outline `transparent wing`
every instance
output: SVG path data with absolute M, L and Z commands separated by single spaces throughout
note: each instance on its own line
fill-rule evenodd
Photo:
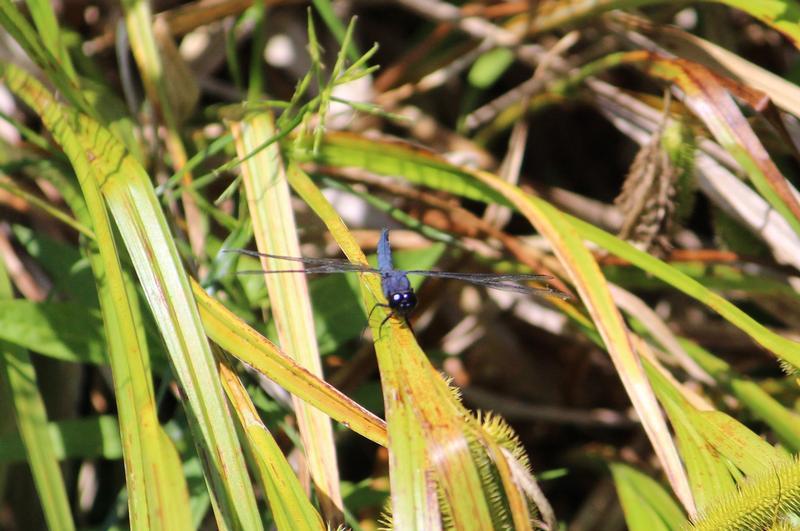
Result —
M 493 289 L 524 294 L 545 295 L 554 295 L 565 299 L 570 297 L 560 291 L 549 287 L 532 287 L 522 283 L 529 281 L 545 282 L 553 278 L 545 275 L 521 274 L 466 273 L 425 270 L 410 270 L 404 272 L 410 275 L 416 275 L 439 278 L 453 279 L 467 282 Z
M 407 271 L 393 270 L 399 273 L 464 281 L 494 289 L 524 294 L 545 295 L 554 295 L 568 300 L 569 296 L 556 289 L 548 287 L 532 287 L 522 283 L 529 281 L 547 282 L 551 277 L 545 275 L 519 274 L 465 273 L 428 270 L 411 270 Z M 229 249 L 224 252 L 235 252 L 254 257 L 266 257 L 289 262 L 300 263 L 304 265 L 304 269 L 259 270 L 239 271 L 238 274 L 291 273 L 324 274 L 353 272 L 382 274 L 379 269 L 341 259 L 296 257 L 282 256 L 242 249 Z
M 304 264 L 304 269 L 288 270 L 261 270 L 239 271 L 239 274 L 287 273 L 293 273 L 291 272 L 314 274 L 337 273 L 356 272 L 379 273 L 381 272 L 377 269 L 368 266 L 354 263 L 342 259 L 320 258 L 293 257 L 269 254 L 243 249 L 229 249 L 224 252 L 235 252 L 254 257 L 267 257 L 284 261 Z

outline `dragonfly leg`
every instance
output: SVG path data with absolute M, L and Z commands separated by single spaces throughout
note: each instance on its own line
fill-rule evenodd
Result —
M 389 319 L 395 315 L 394 311 L 392 311 L 383 319 L 379 327 L 379 330 L 381 330 L 383 326 Z
M 371 319 L 371 317 L 376 308 L 380 307 L 384 308 L 388 308 L 392 311 L 389 316 L 390 317 L 394 314 L 393 310 L 390 305 L 382 303 L 376 303 L 372 308 L 369 313 L 368 316 L 368 323 Z M 388 318 L 388 317 L 382 322 L 381 326 Z
M 381 339 L 383 326 L 390 318 L 394 316 L 400 315 L 394 311 L 394 308 L 388 316 L 383 319 L 379 327 L 379 340 Z M 407 315 L 403 315 L 403 319 L 406 325 L 413 334 L 413 329 L 411 325 L 410 321 Z
M 371 317 L 375 310 L 375 309 L 379 307 L 388 308 L 391 310 L 389 314 L 381 323 L 379 327 L 379 335 L 378 340 L 382 339 L 381 338 L 382 332 L 382 328 L 386 321 L 394 315 L 394 310 L 387 304 L 380 303 L 376 303 L 369 312 L 368 317 L 368 324 L 371 320 Z M 366 327 L 369 328 L 369 323 Z M 363 337 L 363 331 L 362 333 L 362 339 Z M 366 331 L 366 328 L 363 330 Z
M 407 314 L 398 311 L 390 305 L 381 303 L 376 303 L 371 310 L 368 315 L 368 323 L 370 320 L 372 314 L 376 308 L 381 307 L 390 309 L 390 313 L 382 320 L 379 326 L 379 336 L 378 340 L 380 340 L 382 333 L 382 329 L 385 324 L 391 317 L 398 316 L 402 316 L 403 319 L 406 325 L 413 334 L 413 329 Z

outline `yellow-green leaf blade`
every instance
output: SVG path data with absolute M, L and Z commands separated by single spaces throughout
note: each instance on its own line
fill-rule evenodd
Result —
M 377 417 L 357 404 L 337 390 L 302 367 L 267 339 L 245 323 L 216 300 L 207 294 L 200 285 L 192 280 L 192 288 L 199 306 L 201 317 L 206 331 L 211 339 L 228 352 L 266 376 L 278 382 L 287 390 L 363 436 L 382 446 L 387 445 L 385 424 Z
M 631 531 L 653 531 L 658 530 L 669 531 L 680 527 L 685 520 L 684 515 L 679 506 L 670 495 L 659 483 L 632 467 L 621 463 L 612 463 L 610 467 L 620 501 L 625 514 L 626 523 Z
M 81 138 L 78 114 L 72 109 L 58 104 L 42 85 L 18 68 L 8 65 L 2 72 L 6 84 L 40 115 L 44 123 L 67 154 L 79 179 L 84 197 L 86 210 L 75 200 L 75 211 L 84 224 L 92 226 L 97 242 L 97 248 L 90 248 L 90 262 L 98 284 L 98 290 L 115 381 L 125 448 L 124 453 L 129 493 L 130 520 L 133 524 L 166 529 L 185 525 L 187 511 L 176 502 L 176 492 L 165 488 L 167 470 L 161 466 L 162 447 L 149 370 L 149 361 L 137 312 L 135 298 L 131 299 L 130 282 L 125 279 L 116 250 L 113 233 L 98 185 L 101 180 L 91 162 L 97 161 L 84 150 L 84 146 L 92 146 L 97 137 Z M 110 145 L 116 142 L 105 132 Z
M 69 531 L 75 528 L 70 508 L 69 500 L 57 456 L 49 434 L 47 412 L 38 388 L 36 374 L 29 355 L 25 350 L 0 340 L 0 377 L 3 381 L 4 395 L 10 395 L 13 406 L 17 427 L 25 447 L 27 458 L 49 529 Z M 13 294 L 4 263 L 0 262 L 0 299 L 12 298 Z
M 286 256 L 300 256 L 299 245 L 288 185 L 286 182 L 278 144 L 272 144 L 246 159 L 241 167 L 245 191 L 257 246 L 260 252 Z M 271 303 L 271 309 L 282 348 L 313 374 L 322 377 L 321 361 L 316 341 L 313 317 L 306 278 L 303 274 L 266 275 L 265 279 Z M 318 491 L 322 511 L 328 521 L 336 525 L 342 521 L 343 503 L 341 497 L 335 446 L 330 418 L 302 401 L 293 399 L 304 450 L 315 487 Z M 260 114 L 230 125 L 239 157 L 243 160 L 276 134 L 270 115 Z M 285 264 L 262 256 L 261 261 L 264 270 L 277 270 L 285 268 Z
M 94 140 L 94 145 L 105 151 L 93 153 L 93 163 L 101 168 L 98 173 L 104 175 L 102 190 L 124 240 L 151 309 L 167 346 L 172 366 L 186 398 L 186 407 L 198 451 L 203 457 L 205 475 L 217 510 L 218 521 L 234 529 L 261 529 L 261 523 L 252 489 L 232 422 L 229 416 L 218 373 L 191 293 L 191 289 L 155 194 L 142 168 L 94 124 L 85 119 L 82 123 L 84 141 Z
M 271 434 L 261 420 L 249 396 L 235 373 L 224 361 L 220 361 L 220 372 L 225 389 L 242 428 L 248 438 L 257 466 L 261 482 L 267 494 L 272 514 L 278 529 L 316 529 L 321 531 L 326 529 L 319 514 L 312 506 L 294 472 Z

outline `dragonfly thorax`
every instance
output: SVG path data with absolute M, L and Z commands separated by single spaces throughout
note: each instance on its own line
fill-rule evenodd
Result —
M 417 306 L 417 299 L 415 293 L 411 290 L 408 291 L 396 292 L 391 293 L 388 298 L 389 307 L 399 314 L 404 316 L 411 312 Z

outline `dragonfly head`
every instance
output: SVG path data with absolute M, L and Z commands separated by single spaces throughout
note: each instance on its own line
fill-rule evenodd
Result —
M 413 291 L 409 290 L 410 291 L 399 291 L 391 293 L 388 302 L 391 309 L 400 315 L 405 316 L 411 312 L 417 306 L 417 298 Z

